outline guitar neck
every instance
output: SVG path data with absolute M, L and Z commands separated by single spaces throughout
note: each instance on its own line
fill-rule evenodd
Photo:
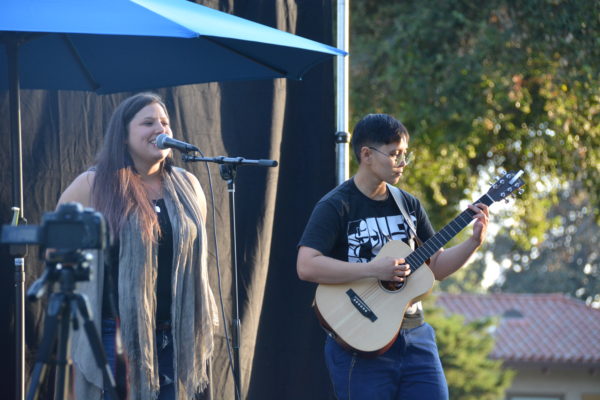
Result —
M 414 271 L 422 265 L 435 253 L 467 226 L 473 219 L 475 212 L 468 208 L 467 208 L 453 220 L 408 256 L 407 255 L 406 260 L 412 270 Z M 473 203 L 482 203 L 490 206 L 494 201 L 491 197 L 486 194 Z

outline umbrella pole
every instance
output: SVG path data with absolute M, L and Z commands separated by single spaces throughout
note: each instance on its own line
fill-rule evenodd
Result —
M 13 171 L 12 177 L 13 183 L 12 193 L 13 197 L 13 210 L 20 214 L 19 222 L 26 222 L 23 213 L 23 195 L 22 184 L 23 180 L 22 159 L 22 148 L 19 77 L 18 62 L 18 49 L 19 45 L 18 40 L 8 40 L 7 47 L 9 78 L 9 101 L 11 136 L 11 147 Z M 27 250 L 25 245 L 12 245 L 9 253 L 14 257 L 16 306 L 15 313 L 15 332 L 16 342 L 15 399 L 20 400 L 24 399 L 25 391 L 25 342 L 24 338 L 25 332 L 24 316 L 25 312 L 25 265 L 24 258 Z

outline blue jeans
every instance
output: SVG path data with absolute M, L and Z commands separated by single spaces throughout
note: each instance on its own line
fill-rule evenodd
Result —
M 418 399 L 437 400 L 448 400 L 448 389 L 435 342 L 435 334 L 431 326 L 426 323 L 418 327 L 401 331 L 396 341 L 388 351 L 375 358 L 363 358 L 342 348 L 333 338 L 327 337 L 325 348 L 325 358 L 336 396 L 339 400 L 408 400 Z
M 155 330 L 160 382 L 160 389 L 159 400 L 175 400 L 173 356 L 174 356 L 172 334 L 170 330 Z M 115 345 L 116 323 L 115 319 L 102 319 L 102 340 L 108 363 L 115 379 L 124 379 L 124 376 L 117 376 L 116 371 L 116 352 Z

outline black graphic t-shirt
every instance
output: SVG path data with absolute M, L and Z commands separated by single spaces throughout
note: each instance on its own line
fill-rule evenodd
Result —
M 298 246 L 306 246 L 317 250 L 327 256 L 344 261 L 353 262 L 368 262 L 376 256 L 385 243 L 391 240 L 401 240 L 409 244 L 409 228 L 404 219 L 391 194 L 383 201 L 372 200 L 359 191 L 352 178 L 334 189 L 322 198 L 315 207 Z M 417 229 L 417 236 L 424 242 L 435 234 L 427 215 L 418 199 L 403 190 L 402 195 L 405 200 L 405 206 Z

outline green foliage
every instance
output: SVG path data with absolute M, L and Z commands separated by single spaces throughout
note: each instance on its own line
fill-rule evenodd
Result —
M 598 239 L 600 235 L 600 228 L 594 221 L 587 195 L 573 186 L 569 191 L 564 193 L 559 203 L 552 207 L 547 219 L 559 222 L 554 227 L 546 232 L 542 243 L 536 243 L 528 250 L 510 249 L 511 257 L 508 263 L 509 269 L 504 273 L 503 281 L 498 283 L 492 289 L 506 292 L 525 293 L 534 293 L 563 292 L 596 307 L 600 307 L 600 254 L 598 250 Z M 507 248 L 513 244 L 510 238 L 500 237 L 493 253 L 507 253 Z
M 441 291 L 449 293 L 483 293 L 487 290 L 482 285 L 487 265 L 481 255 L 486 253 L 487 249 L 485 247 L 474 257 L 477 257 L 475 261 L 471 262 L 467 267 L 462 268 L 444 280 L 438 283 L 440 290 Z
M 484 320 L 465 323 L 463 317 L 459 315 L 447 315 L 439 308 L 433 307 L 433 300 L 431 295 L 427 300 L 426 311 L 427 320 L 434 328 L 436 332 L 436 340 L 449 387 L 450 398 L 465 400 L 495 400 L 503 397 L 504 391 L 511 385 L 514 374 L 511 370 L 502 367 L 502 361 L 492 360 L 489 356 L 494 346 L 494 340 L 489 332 L 494 323 L 494 320 Z
M 579 182 L 589 198 L 596 222 L 600 216 L 600 77 L 600 2 L 585 0 L 492 0 L 484 2 L 469 0 L 440 0 L 436 2 L 379 0 L 351 1 L 351 102 L 353 123 L 369 112 L 384 112 L 397 116 L 413 134 L 411 146 L 419 155 L 402 185 L 422 199 L 435 226 L 439 228 L 455 216 L 459 202 L 464 199 L 472 199 L 478 180 L 501 169 L 526 169 L 527 192 L 515 205 L 516 227 L 509 233 L 520 248 L 529 249 L 534 241 L 540 243 L 554 222 L 546 219 L 550 208 L 558 203 L 562 183 Z

